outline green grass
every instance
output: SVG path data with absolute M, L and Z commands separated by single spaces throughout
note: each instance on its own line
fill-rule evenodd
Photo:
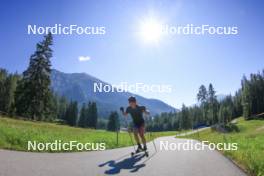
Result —
M 119 143 L 117 146 L 116 139 L 116 133 L 102 130 L 85 129 L 81 128 L 70 127 L 65 125 L 61 125 L 52 123 L 42 122 L 36 122 L 20 120 L 12 119 L 10 118 L 0 117 L 0 148 L 5 149 L 10 149 L 14 150 L 27 151 L 28 141 L 35 141 L 39 143 L 46 143 L 53 142 L 56 140 L 61 140 L 63 143 L 71 141 L 77 141 L 81 143 L 99 143 L 103 142 L 106 143 L 106 148 L 109 149 L 121 147 L 130 146 L 131 144 L 130 138 L 127 132 L 123 132 L 119 133 Z M 162 136 L 176 135 L 179 132 L 174 131 L 170 132 L 156 132 L 151 135 L 147 134 L 146 135 L 148 141 L 154 138 Z M 62 150 L 56 151 L 49 150 L 43 152 L 67 152 Z M 77 151 L 76 147 L 71 151 Z
M 196 139 L 202 141 L 209 141 L 213 143 L 218 143 L 222 142 L 229 143 L 238 143 L 238 151 L 223 151 L 223 154 L 229 157 L 239 165 L 248 171 L 249 175 L 260 176 L 264 176 L 264 120 L 254 120 L 246 121 L 242 118 L 238 118 L 237 125 L 241 132 L 234 132 L 226 134 L 221 133 L 213 131 L 210 129 L 194 134 L 187 136 L 182 137 L 185 138 L 189 138 Z

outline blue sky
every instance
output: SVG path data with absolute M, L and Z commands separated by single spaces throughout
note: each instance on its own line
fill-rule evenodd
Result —
M 169 84 L 173 86 L 173 93 L 138 93 L 144 96 L 160 99 L 178 108 L 184 103 L 190 105 L 196 103 L 196 96 L 199 85 L 213 83 L 218 94 L 225 94 L 234 93 L 240 86 L 241 77 L 263 69 L 264 62 L 263 55 L 264 38 L 263 31 L 264 5 L 263 1 L 237 0 L 229 1 L 193 0 L 133 1 L 126 0 L 106 1 L 87 1 L 83 0 L 69 1 L 50 0 L 44 1 L 18 1 L 8 0 L 10 1 L 1 1 L 0 12 L 1 23 L 0 32 L 0 43 L 1 53 L 0 66 L 12 72 L 16 71 L 21 72 L 27 67 L 30 55 L 35 51 L 35 43 L 43 39 L 42 35 L 27 35 L 27 24 L 45 26 L 51 26 L 55 24 L 69 25 L 74 24 L 81 26 L 106 26 L 106 34 L 101 36 L 81 35 L 62 36 L 54 35 L 54 56 L 52 60 L 53 68 L 69 73 L 78 72 L 85 72 L 110 83 L 116 84 L 125 81 L 131 83 L 141 82 L 147 84 Z M 220 36 L 173 35 L 162 37 L 157 44 L 143 42 L 142 38 L 138 34 L 140 21 L 150 17 L 174 26 L 188 24 L 200 25 L 205 24 L 220 26 L 237 26 L 240 34 Z M 85 63 L 78 60 L 79 56 L 90 56 L 90 60 Z

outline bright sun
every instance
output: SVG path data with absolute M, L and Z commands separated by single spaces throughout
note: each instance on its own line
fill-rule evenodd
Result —
M 158 43 L 161 38 L 162 32 L 162 26 L 157 20 L 150 18 L 141 22 L 140 27 L 140 34 L 144 41 L 147 42 Z

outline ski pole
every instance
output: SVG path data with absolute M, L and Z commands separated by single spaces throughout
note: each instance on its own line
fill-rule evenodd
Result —
M 157 151 L 157 150 L 155 142 L 155 138 L 153 138 L 153 142 L 152 140 L 155 150 L 156 153 Z M 151 132 L 150 131 L 150 133 L 151 133 Z
M 136 151 L 134 143 L 130 132 L 128 122 L 125 116 L 124 115 L 124 110 L 122 106 L 120 109 L 120 110 L 125 120 L 125 125 L 126 123 L 127 128 L 131 143 L 133 145 L 134 151 Z
M 132 139 L 131 133 L 129 129 L 128 123 L 126 118 L 125 116 L 126 126 L 127 124 L 128 133 L 130 137 L 131 143 L 133 145 L 134 151 L 136 151 L 134 142 L 133 141 L 133 137 Z
M 153 144 L 155 149 L 155 152 L 157 152 L 157 150 L 155 142 L 155 136 L 152 141 Z M 150 140 L 152 136 L 152 131 L 150 130 L 149 132 L 150 136 Z M 150 113 L 151 112 L 148 112 L 149 114 L 148 118 L 149 116 L 152 121 L 152 119 Z

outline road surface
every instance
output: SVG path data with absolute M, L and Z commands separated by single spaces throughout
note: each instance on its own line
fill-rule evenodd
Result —
M 150 154 L 149 159 L 140 154 L 132 158 L 129 153 L 134 149 L 131 147 L 102 151 L 90 152 L 68 153 L 38 153 L 20 152 L 4 150 L 0 150 L 0 176 L 90 176 L 113 175 L 120 175 L 127 176 L 131 175 L 136 176 L 138 175 L 143 176 L 242 176 L 247 175 L 242 171 L 228 159 L 216 151 L 211 151 L 208 149 L 201 151 L 170 150 L 168 151 L 159 149 L 161 142 L 166 142 L 173 145 L 179 143 L 187 142 L 189 140 L 183 139 L 177 139 L 173 137 L 163 137 L 155 140 L 158 150 L 156 153 L 151 141 L 148 145 Z
M 202 127 L 204 128 L 200 128 L 195 130 L 190 131 L 177 134 L 176 136 L 185 136 L 200 132 L 210 128 L 212 127 Z

